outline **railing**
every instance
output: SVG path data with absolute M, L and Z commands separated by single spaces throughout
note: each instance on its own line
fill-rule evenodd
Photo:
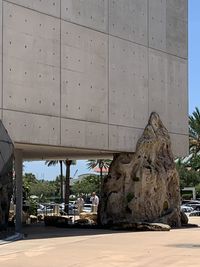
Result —
M 37 209 L 37 215 L 47 216 L 51 216 L 55 215 L 56 216 L 61 216 L 59 215 L 71 217 L 73 223 L 76 219 L 77 214 L 78 216 L 78 211 L 76 207 L 69 204 L 70 205 L 59 204 L 45 203 L 41 203 L 40 206 L 41 207 Z

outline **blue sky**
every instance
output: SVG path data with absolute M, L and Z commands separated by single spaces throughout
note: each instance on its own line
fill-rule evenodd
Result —
M 200 108 L 200 50 L 199 46 L 200 40 L 200 0 L 188 0 L 189 6 L 189 14 L 188 27 L 189 33 L 188 37 L 189 41 L 189 52 L 188 56 L 189 56 L 188 60 L 189 64 L 189 78 L 188 82 L 189 96 L 189 113 L 191 114 L 196 106 Z M 31 172 L 35 174 L 37 178 L 42 179 L 47 179 L 51 180 L 55 179 L 58 174 L 59 176 L 59 165 L 52 167 L 47 167 L 44 162 L 38 161 L 39 162 L 24 163 L 25 166 L 24 169 L 25 172 Z M 76 177 L 81 174 L 89 172 L 86 165 L 86 161 L 80 160 L 82 161 L 77 161 L 77 165 L 71 167 L 71 176 L 73 177 L 78 168 L 78 170 L 75 176 Z
M 35 174 L 38 179 L 53 180 L 60 174 L 60 171 L 59 164 L 55 166 L 49 167 L 45 165 L 44 161 L 35 161 L 33 162 L 24 162 L 24 172 L 29 173 L 31 172 Z M 87 167 L 87 162 L 83 160 L 79 160 L 76 165 L 73 166 L 72 164 L 71 169 L 71 177 L 76 178 L 80 175 L 83 174 L 91 172 Z M 62 168 L 64 168 L 63 170 L 64 176 L 65 174 L 65 167 Z M 75 171 L 78 170 L 77 172 Z

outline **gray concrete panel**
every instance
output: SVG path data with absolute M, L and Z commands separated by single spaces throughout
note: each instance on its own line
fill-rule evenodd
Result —
M 187 23 L 187 0 L 149 0 L 149 47 L 157 49 L 183 58 L 187 58 L 187 48 L 188 50 L 187 41 L 188 36 Z
M 61 62 L 62 71 L 61 76 L 62 83 L 61 88 L 62 93 L 61 104 L 61 116 L 67 118 L 72 118 L 90 121 L 108 123 L 108 47 L 108 38 L 105 34 L 63 21 L 61 27 L 62 31 Z
M 4 60 L 3 73 L 4 77 L 3 82 L 3 108 L 36 113 L 56 116 L 60 116 L 60 46 L 59 37 L 60 25 L 59 20 L 43 14 L 10 4 L 4 2 L 4 29 L 3 33 Z
M 147 45 L 147 31 L 148 27 L 147 25 L 148 15 L 147 17 L 148 11 L 148 5 L 147 0 L 116 0 L 110 1 L 109 8 L 109 33 L 118 37 L 120 37 L 139 44 Z
M 3 123 L 9 134 L 12 140 L 15 142 L 34 144 L 60 145 L 60 119 L 55 117 L 32 114 L 27 113 L 19 112 L 4 110 L 3 113 Z
M 109 62 L 110 66 L 109 75 L 109 123 L 119 125 L 131 127 L 141 128 L 145 127 L 148 120 L 148 61 L 147 48 L 129 42 L 115 37 L 110 37 L 109 46 Z
M 149 115 L 152 111 L 156 111 L 160 115 L 163 122 L 169 131 L 173 133 L 188 134 L 188 109 L 187 80 L 187 61 L 167 54 L 150 49 L 149 52 Z
M 171 54 L 184 58 L 187 58 L 188 56 L 188 48 L 187 41 L 188 37 L 187 22 L 181 19 L 177 19 L 177 17 L 170 14 L 167 14 L 166 33 L 166 51 Z
M 0 19 L 0 120 L 2 116 L 2 110 L 1 112 L 2 104 L 3 104 L 2 101 L 2 91 L 3 93 L 2 89 L 3 91 L 2 84 L 2 63 L 3 65 L 2 60 L 2 19 Z M 2 0 L 0 0 L 0 18 L 2 18 Z
M 65 20 L 97 30 L 108 33 L 108 0 L 66 0 L 61 0 L 61 18 Z
M 23 6 L 40 12 L 50 15 L 58 17 L 60 17 L 60 0 L 9 0 L 9 2 L 15 3 L 15 4 Z
M 150 47 L 164 51 L 166 51 L 166 0 L 149 0 L 149 45 Z
M 61 144 L 62 146 L 73 147 L 88 148 L 95 149 L 103 149 L 107 150 L 108 148 L 108 125 L 82 121 L 67 119 L 61 119 Z
M 167 13 L 179 18 L 180 19 L 186 21 L 188 21 L 188 0 L 166 0 L 167 6 Z
M 111 125 L 109 127 L 109 150 L 111 150 L 123 152 L 131 152 L 135 151 L 136 145 L 139 138 L 141 137 L 142 133 L 143 130 L 135 128 L 124 127 Z
M 172 146 L 173 153 L 175 157 L 184 157 L 188 155 L 189 153 L 189 137 L 190 136 L 186 135 L 170 134 Z

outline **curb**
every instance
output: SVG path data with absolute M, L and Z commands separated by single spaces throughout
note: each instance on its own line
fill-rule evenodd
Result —
M 3 245 L 8 244 L 12 242 L 20 240 L 24 238 L 24 235 L 21 233 L 15 233 L 15 234 L 6 238 L 2 240 L 0 240 L 0 245 Z

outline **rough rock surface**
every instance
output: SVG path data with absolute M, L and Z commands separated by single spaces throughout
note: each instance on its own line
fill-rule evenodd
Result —
M 109 173 L 103 183 L 103 189 L 101 203 L 99 213 L 101 225 L 109 226 L 142 222 L 155 223 L 153 222 L 167 224 L 173 227 L 181 227 L 180 212 L 180 204 L 179 177 L 177 173 L 171 148 L 170 138 L 167 130 L 160 119 L 158 114 L 152 113 L 148 123 L 141 137 L 138 141 L 136 148 L 136 152 L 132 154 L 122 153 L 115 156 L 111 165 Z
M 124 224 L 117 226 L 117 225 L 112 228 L 113 229 L 118 230 L 122 229 L 125 230 L 142 231 L 170 231 L 171 227 L 169 225 L 160 223 L 133 223 L 129 224 Z
M 181 216 L 181 224 L 183 225 L 187 225 L 189 221 L 188 217 L 185 213 L 185 212 L 182 211 L 180 212 Z
M 87 219 L 92 220 L 96 222 L 97 220 L 97 213 L 91 212 L 89 213 L 84 212 L 80 213 L 79 217 L 80 215 L 80 219 Z
M 11 140 L 1 121 L 0 122 L 0 229 L 6 227 L 8 220 L 9 214 L 10 200 L 12 195 L 13 185 L 12 175 L 13 157 L 13 145 Z

